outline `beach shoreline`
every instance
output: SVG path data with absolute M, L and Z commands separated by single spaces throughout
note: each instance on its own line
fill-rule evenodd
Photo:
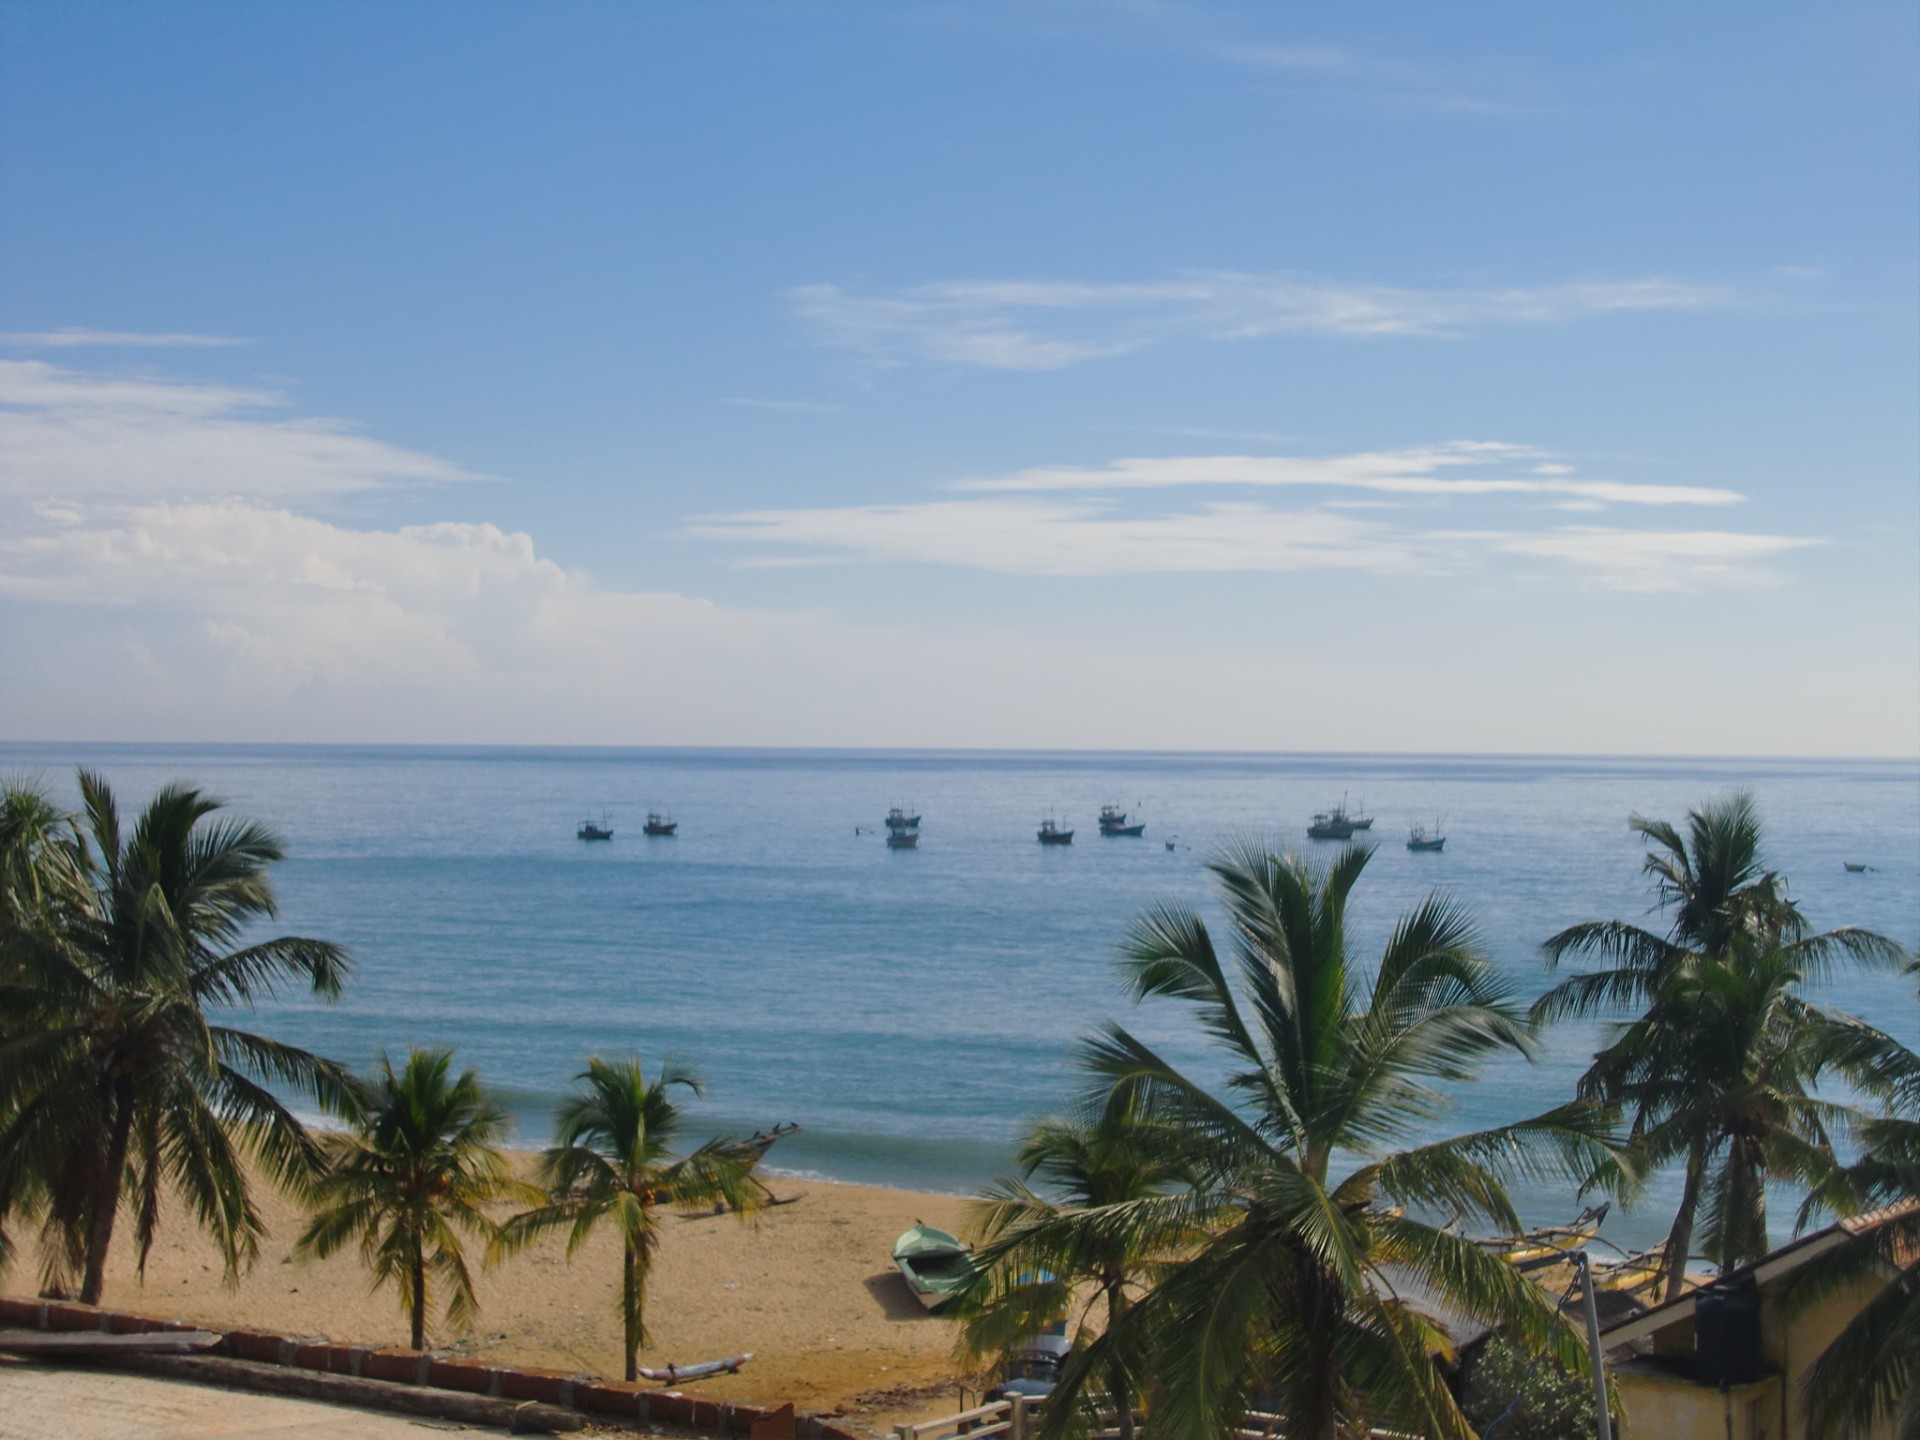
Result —
M 646 1300 L 652 1343 L 640 1356 L 643 1365 L 687 1364 L 748 1352 L 755 1358 L 738 1373 L 676 1387 L 712 1398 L 844 1414 L 854 1425 L 884 1430 L 897 1421 L 960 1409 L 961 1387 L 977 1392 L 979 1377 L 964 1375 L 954 1353 L 953 1323 L 927 1314 L 905 1287 L 889 1257 L 896 1237 L 919 1220 L 955 1231 L 965 1226 L 966 1198 L 769 1173 L 765 1177 L 780 1203 L 744 1219 L 726 1214 L 668 1212 Z M 268 1229 L 255 1265 L 228 1287 L 215 1248 L 175 1202 L 167 1205 L 143 1281 L 137 1275 L 130 1223 L 117 1229 L 103 1305 L 218 1328 L 256 1327 L 356 1344 L 404 1346 L 407 1326 L 394 1290 L 372 1291 L 357 1248 L 318 1262 L 291 1253 L 306 1214 L 298 1203 L 262 1184 L 255 1195 Z M 429 1318 L 429 1347 L 459 1356 L 619 1378 L 622 1367 L 617 1299 L 619 1243 L 608 1231 L 594 1235 L 569 1261 L 563 1236 L 551 1236 L 492 1269 L 480 1270 L 472 1247 L 480 1317 L 469 1332 L 451 1330 L 437 1311 Z M 25 1244 L 0 1289 L 26 1295 L 39 1289 L 38 1256 Z M 514 1168 L 526 1174 L 538 1152 L 515 1151 Z

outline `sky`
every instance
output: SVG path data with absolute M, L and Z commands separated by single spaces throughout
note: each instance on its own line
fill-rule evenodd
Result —
M 1915 756 L 1920 747 L 1920 12 L 1904 4 L 1462 5 L 349 3 L 0 4 L 0 739 L 849 746 Z

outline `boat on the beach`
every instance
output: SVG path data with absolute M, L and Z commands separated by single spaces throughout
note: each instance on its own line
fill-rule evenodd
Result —
M 600 822 L 582 819 L 577 831 L 577 839 L 584 841 L 610 841 L 614 833 L 603 812 Z
M 976 1271 L 970 1248 L 952 1234 L 917 1221 L 914 1226 L 901 1235 L 893 1248 L 892 1257 L 915 1297 L 930 1312 L 949 1303 Z
M 660 812 L 649 811 L 642 831 L 649 836 L 673 836 L 677 829 L 677 822 Z
M 1516 1264 L 1547 1260 L 1558 1254 L 1567 1254 L 1583 1248 L 1596 1237 L 1610 1209 L 1610 1202 L 1602 1202 L 1584 1210 L 1567 1224 L 1541 1227 L 1511 1236 L 1476 1239 L 1473 1243 L 1487 1252 Z
M 1145 822 L 1127 824 L 1127 811 L 1108 803 L 1102 806 L 1098 820 L 1100 835 L 1107 836 L 1137 837 L 1144 833 Z
M 1412 826 L 1407 843 L 1407 850 L 1418 852 L 1437 852 L 1443 849 L 1446 838 L 1441 831 L 1441 823 L 1437 820 L 1433 830 L 1430 834 L 1423 825 Z
M 1047 817 L 1041 821 L 1037 834 L 1038 842 L 1044 845 L 1066 845 L 1072 842 L 1074 831 L 1070 829 L 1061 829 L 1053 818 Z

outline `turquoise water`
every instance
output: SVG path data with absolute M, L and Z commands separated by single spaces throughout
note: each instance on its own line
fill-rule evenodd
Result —
M 1648 902 L 1628 813 L 1667 817 L 1743 784 L 1759 798 L 1778 867 L 1815 925 L 1869 925 L 1912 947 L 1920 938 L 1920 764 L 1908 763 L 1332 756 L 106 746 L 0 744 L 0 772 L 37 771 L 68 793 L 75 763 L 102 769 L 130 808 L 169 778 L 198 782 L 284 835 L 283 928 L 346 942 L 358 960 L 352 987 L 336 1006 L 288 997 L 262 1010 L 261 1029 L 356 1064 L 412 1044 L 449 1044 L 510 1100 L 525 1144 L 540 1141 L 550 1103 L 591 1053 L 681 1054 L 709 1081 L 697 1123 L 713 1131 L 745 1131 L 791 1120 L 806 1128 L 772 1155 L 788 1171 L 917 1188 L 970 1191 L 1004 1168 L 1024 1121 L 1060 1107 L 1074 1091 L 1071 1046 L 1101 1020 L 1119 1017 L 1182 1063 L 1207 1072 L 1215 1062 L 1177 1005 L 1132 1008 L 1117 988 L 1113 949 L 1128 919 L 1158 899 L 1212 904 L 1202 860 L 1224 841 L 1250 834 L 1309 851 L 1305 821 L 1346 793 L 1375 813 L 1378 850 L 1352 904 L 1357 946 L 1376 953 L 1394 919 L 1435 886 L 1451 890 L 1476 913 L 1492 957 L 1529 996 L 1545 987 L 1538 942 L 1578 919 L 1643 916 Z M 1514 1119 L 1567 1097 L 1594 1044 L 1592 1029 L 1554 1031 L 1538 1063 L 1502 1062 L 1461 1092 L 1456 1129 Z M 1909 984 L 1852 974 L 1816 994 L 1920 1045 L 1920 1010 Z M 892 853 L 874 831 L 895 802 L 924 815 L 919 849 Z M 1607 1231 L 1625 1243 L 1662 1232 L 1665 1185 Z M 1093 824 L 1103 801 L 1139 807 L 1144 839 L 1101 839 Z M 1407 853 L 1406 828 L 1443 816 L 1449 840 L 1441 855 Z M 1070 848 L 1037 845 L 1035 823 L 1049 809 L 1079 832 Z M 1522 1196 L 1533 1218 L 1564 1219 L 1576 1204 L 1559 1193 Z M 646 810 L 669 808 L 682 824 L 673 840 L 640 836 Z M 576 823 L 607 810 L 617 835 L 607 844 L 577 842 Z

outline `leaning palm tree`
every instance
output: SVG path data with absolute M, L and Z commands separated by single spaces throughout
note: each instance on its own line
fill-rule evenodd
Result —
M 1649 1145 L 1655 1163 L 1682 1162 L 1682 1193 L 1664 1250 L 1663 1275 L 1667 1299 L 1680 1292 L 1702 1205 L 1708 1206 L 1709 1253 L 1724 1266 L 1765 1252 L 1765 1184 L 1770 1173 L 1817 1185 L 1832 1161 L 1818 1103 L 1809 1098 L 1821 1063 L 1806 1027 L 1825 1015 L 1798 997 L 1797 984 L 1823 978 L 1843 959 L 1872 966 L 1899 962 L 1905 953 L 1887 938 L 1854 926 L 1810 935 L 1780 876 L 1762 867 L 1762 826 L 1751 796 L 1743 792 L 1689 812 L 1685 838 L 1673 825 L 1633 816 L 1630 824 L 1653 845 L 1643 861 L 1659 907 L 1673 915 L 1665 935 L 1622 921 L 1587 921 L 1557 933 L 1543 946 L 1550 969 L 1573 957 L 1599 960 L 1601 968 L 1565 977 L 1534 1004 L 1537 1024 L 1644 1007 L 1639 1020 L 1617 1027 L 1579 1082 L 1581 1096 L 1630 1111 L 1633 1136 Z
M 1165 1196 L 1192 1183 L 1183 1131 L 1143 1120 L 1122 1102 L 1089 1117 L 1047 1119 L 1034 1124 L 1018 1154 L 1019 1177 L 1002 1177 L 973 1207 L 972 1228 L 979 1245 L 973 1278 L 959 1299 L 961 1353 L 973 1360 L 1009 1352 L 1069 1309 L 1076 1288 L 1089 1287 L 1095 1299 L 1082 1324 L 1083 1339 L 1116 1328 L 1157 1264 L 1168 1259 L 1199 1238 L 1191 1226 L 1178 1222 L 1105 1231 L 1084 1224 L 1086 1213 Z M 1102 1382 L 1116 1411 L 1122 1440 L 1133 1438 L 1137 1365 L 1115 1352 Z
M 1087 1043 L 1083 1059 L 1106 1101 L 1181 1132 L 1193 1186 L 1078 1212 L 1074 1225 L 1091 1242 L 1190 1227 L 1204 1236 L 1068 1365 L 1058 1396 L 1070 1401 L 1113 1362 L 1141 1357 L 1155 1430 L 1186 1440 L 1231 1433 L 1255 1397 L 1280 1412 L 1279 1430 L 1295 1440 L 1337 1440 L 1380 1426 L 1463 1440 L 1472 1433 L 1432 1361 L 1450 1346 L 1427 1306 L 1436 1303 L 1514 1331 L 1576 1368 L 1585 1362 L 1550 1298 L 1503 1260 L 1422 1217 L 1450 1209 L 1513 1233 L 1521 1225 L 1503 1185 L 1510 1175 L 1578 1180 L 1606 1162 L 1631 1163 L 1612 1145 L 1606 1117 L 1579 1101 L 1527 1121 L 1417 1145 L 1448 1105 L 1433 1083 L 1465 1081 L 1488 1054 L 1532 1052 L 1523 1011 L 1480 953 L 1473 925 L 1453 901 L 1434 895 L 1400 921 L 1372 973 L 1348 952 L 1346 903 L 1372 852 L 1350 847 L 1323 872 L 1250 845 L 1212 864 L 1229 913 L 1230 954 L 1222 956 L 1205 921 L 1184 906 L 1159 906 L 1134 925 L 1123 950 L 1135 998 L 1169 997 L 1189 1004 L 1229 1068 L 1223 1093 L 1214 1093 L 1117 1024 Z M 1064 1434 L 1072 1405 L 1049 1404 L 1045 1425 Z
M 279 840 L 257 823 L 215 818 L 221 804 L 189 786 L 169 785 L 155 795 L 127 832 L 106 781 L 82 769 L 83 816 L 73 826 L 51 823 L 45 807 L 16 789 L 5 804 L 10 832 L 4 878 L 6 913 L 0 917 L 0 1016 L 0 1197 L 32 1196 L 45 1218 L 47 1285 L 62 1289 L 77 1271 L 82 1301 L 98 1303 L 119 1211 L 130 1202 L 142 1272 L 168 1191 L 180 1195 L 214 1239 L 231 1276 L 256 1256 L 263 1225 L 253 1200 L 249 1160 L 275 1182 L 297 1187 L 320 1162 L 319 1147 L 269 1084 L 307 1092 L 326 1104 L 342 1098 L 350 1082 L 341 1066 L 228 1022 L 228 1016 L 293 983 L 327 999 L 337 995 L 350 966 L 344 950 L 323 941 L 287 936 L 247 942 L 246 931 L 276 914 L 268 867 L 283 856 Z
M 646 1289 L 659 1240 L 659 1206 L 709 1206 L 719 1201 L 743 1219 L 759 1207 L 764 1193 L 752 1175 L 762 1150 L 751 1143 L 716 1138 L 682 1157 L 674 1154 L 685 1116 L 670 1094 L 675 1087 L 702 1094 L 701 1082 L 693 1072 L 669 1059 L 650 1082 L 637 1057 L 615 1062 L 594 1058 L 577 1078 L 581 1088 L 558 1109 L 555 1142 L 544 1154 L 537 1174 L 547 1202 L 508 1221 L 499 1238 L 497 1252 L 517 1249 L 548 1230 L 566 1228 L 570 1258 L 603 1221 L 612 1223 L 622 1242 L 621 1310 L 625 1379 L 636 1380 L 638 1353 L 650 1341 L 645 1322 Z
M 310 1190 L 316 1211 L 297 1243 L 297 1251 L 324 1259 L 357 1238 L 375 1288 L 396 1283 L 415 1350 L 424 1348 L 426 1321 L 436 1287 L 445 1293 L 445 1318 L 456 1327 L 470 1326 L 478 1311 L 461 1231 L 490 1244 L 499 1233 L 486 1208 L 503 1200 L 525 1199 L 531 1188 L 514 1178 L 498 1143 L 506 1132 L 507 1114 L 485 1094 L 473 1070 L 451 1077 L 452 1053 L 443 1049 L 413 1049 L 401 1072 L 385 1056 L 368 1091 L 339 1108 L 353 1128 L 327 1139 L 329 1168 Z

